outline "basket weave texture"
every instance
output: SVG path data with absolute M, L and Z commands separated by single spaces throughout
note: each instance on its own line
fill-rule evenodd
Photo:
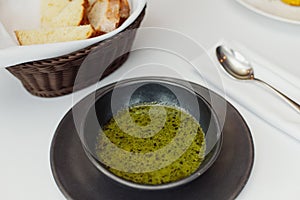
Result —
M 53 58 L 29 62 L 5 68 L 12 74 L 19 79 L 28 92 L 36 96 L 43 97 L 55 97 L 65 95 L 84 88 L 93 84 L 106 77 L 120 67 L 127 59 L 133 43 L 137 28 L 139 27 L 144 17 L 146 8 L 146 6 L 135 21 L 123 31 L 110 38 L 69 54 Z

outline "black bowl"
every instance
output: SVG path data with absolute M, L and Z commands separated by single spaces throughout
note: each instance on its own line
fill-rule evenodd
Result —
M 86 154 L 92 163 L 103 173 L 114 180 L 124 185 L 135 188 L 151 190 L 160 189 L 165 189 L 179 186 L 188 183 L 201 175 L 213 164 L 220 152 L 222 141 L 222 134 L 218 118 L 214 109 L 210 103 L 211 99 L 209 94 L 203 94 L 195 93 L 189 84 L 176 83 L 176 79 L 172 79 L 151 77 L 138 78 L 120 81 L 120 82 L 108 85 L 101 89 L 102 93 L 97 93 L 91 101 L 85 116 L 83 117 L 79 133 Z M 149 103 L 153 103 L 165 105 L 174 106 L 184 110 L 198 120 L 205 134 L 206 144 L 206 148 L 205 157 L 198 170 L 191 175 L 183 179 L 170 183 L 155 185 L 147 185 L 139 184 L 120 178 L 109 171 L 106 166 L 97 159 L 96 152 L 96 142 L 99 136 L 99 132 L 104 125 L 113 117 L 116 112 L 122 109 L 130 107 L 134 105 Z

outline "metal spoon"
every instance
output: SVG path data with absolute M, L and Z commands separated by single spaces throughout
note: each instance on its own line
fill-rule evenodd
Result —
M 252 67 L 249 61 L 242 55 L 240 53 L 228 48 L 223 46 L 219 46 L 216 50 L 217 57 L 220 63 L 227 72 L 232 76 L 237 79 L 244 80 L 255 80 L 260 82 L 263 83 L 271 88 L 277 93 L 281 96 L 295 109 L 300 113 L 300 105 L 278 90 L 269 84 L 261 80 L 254 77 L 254 72 Z

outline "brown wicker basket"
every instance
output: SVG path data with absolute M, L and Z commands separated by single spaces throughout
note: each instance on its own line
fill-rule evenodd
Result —
M 135 21 L 123 31 L 110 38 L 85 48 L 66 55 L 60 56 L 59 57 L 24 63 L 5 68 L 11 73 L 20 80 L 25 88 L 32 94 L 41 97 L 56 97 L 68 94 L 91 85 L 102 79 L 110 74 L 120 67 L 127 59 L 135 37 L 136 30 L 140 25 L 145 15 L 146 6 Z M 91 64 L 83 64 L 83 63 L 89 55 L 94 54 L 93 58 L 98 58 Z M 105 67 L 105 71 L 102 73 L 100 78 L 98 73 L 93 72 Z M 78 73 L 80 68 L 80 76 Z

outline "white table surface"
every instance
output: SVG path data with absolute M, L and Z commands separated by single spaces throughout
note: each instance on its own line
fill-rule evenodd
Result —
M 48 99 L 31 96 L 8 71 L 1 69 L 0 74 L 0 138 L 0 199 L 25 200 L 44 200 L 65 199 L 55 184 L 50 168 L 49 151 L 52 137 L 59 122 L 72 105 L 72 95 L 56 98 Z M 187 1 L 171 0 L 149 0 L 146 17 L 142 26 L 160 27 L 173 29 L 190 36 L 205 47 L 209 48 L 221 39 L 233 40 L 243 44 L 293 75 L 300 77 L 299 57 L 300 47 L 300 26 L 276 21 L 256 14 L 239 5 L 233 0 L 191 0 Z M 251 176 L 246 186 L 237 199 L 244 200 L 286 199 L 293 200 L 300 199 L 300 143 L 294 140 L 262 121 L 245 109 L 235 105 L 247 122 L 253 135 L 255 146 L 255 160 Z M 102 81 L 101 85 L 114 81 L 121 69 L 110 77 Z

